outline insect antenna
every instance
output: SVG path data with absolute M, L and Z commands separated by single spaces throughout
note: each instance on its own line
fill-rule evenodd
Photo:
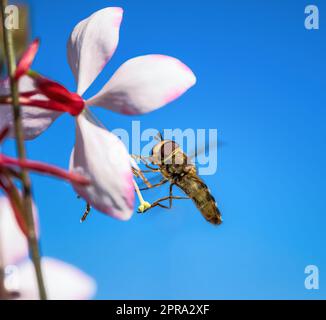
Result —
M 161 132 L 159 130 L 158 132 L 154 138 L 155 140 L 159 141 L 163 141 L 163 137 Z

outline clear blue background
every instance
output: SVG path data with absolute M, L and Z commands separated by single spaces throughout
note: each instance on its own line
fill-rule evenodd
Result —
M 326 6 L 324 1 L 275 0 L 265 1 L 168 0 L 108 1 L 103 0 L 37 1 L 31 0 L 32 35 L 40 37 L 43 43 L 33 68 L 75 90 L 75 84 L 66 59 L 66 41 L 75 24 L 95 11 L 106 6 L 122 6 L 125 11 L 119 47 L 113 59 L 87 95 L 95 93 L 121 63 L 132 57 L 149 53 L 161 53 L 178 57 L 191 67 L 198 78 L 198 84 L 179 100 L 149 115 L 131 118 L 100 110 L 95 113 L 110 128 L 120 127 L 130 130 L 132 119 L 141 121 L 142 128 L 217 128 L 221 139 L 226 143 L 219 151 L 219 172 L 205 179 L 218 200 L 225 222 L 218 229 L 206 223 L 191 202 L 176 203 L 172 211 L 155 210 L 147 215 L 134 215 L 130 222 L 119 222 L 94 211 L 84 225 L 78 222 L 84 208 L 83 201 L 77 199 L 70 186 L 59 181 L 33 175 L 35 196 L 39 208 L 42 230 L 42 248 L 45 255 L 56 257 L 76 265 L 94 277 L 98 284 L 97 299 L 132 298 L 207 298 L 211 299 L 248 298 L 326 298 L 326 269 L 325 236 L 326 222 L 325 185 L 326 181 L 325 122 L 326 98 L 325 94 L 326 56 L 324 17 Z M 74 141 L 74 121 L 68 116 L 63 116 L 40 138 L 28 144 L 29 157 L 66 167 Z M 320 7 L 320 31 L 309 31 L 304 28 L 304 7 L 312 2 Z M 304 288 L 305 266 L 316 264 L 320 271 L 320 290 L 309 291 Z M 166 193 L 162 191 L 149 197 L 150 201 Z M 12 151 L 12 146 L 7 142 L 5 150 Z

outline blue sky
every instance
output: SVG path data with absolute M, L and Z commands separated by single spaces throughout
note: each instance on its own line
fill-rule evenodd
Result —
M 326 285 L 323 275 L 326 269 L 325 236 L 326 221 L 325 202 L 326 161 L 325 96 L 326 50 L 323 17 L 326 7 L 324 1 L 253 1 L 211 1 L 162 0 L 114 1 L 101 0 L 41 1 L 31 0 L 32 37 L 41 37 L 42 45 L 33 68 L 65 85 L 73 91 L 76 87 L 66 59 L 66 41 L 75 24 L 95 11 L 107 6 L 122 6 L 125 11 L 119 47 L 113 59 L 86 95 L 94 94 L 121 63 L 130 58 L 147 53 L 161 53 L 177 57 L 191 67 L 198 79 L 198 84 L 179 100 L 149 115 L 131 118 L 96 109 L 97 116 L 110 128 L 131 128 L 131 120 L 140 120 L 143 128 L 216 128 L 224 145 L 219 151 L 219 169 L 218 174 L 204 178 L 218 201 L 225 223 L 217 229 L 205 222 L 192 203 L 184 202 L 176 203 L 172 211 L 155 210 L 147 215 L 134 215 L 130 222 L 119 222 L 94 211 L 84 225 L 78 222 L 84 208 L 83 202 L 77 199 L 70 186 L 59 181 L 33 175 L 35 197 L 40 211 L 43 253 L 77 265 L 95 278 L 98 284 L 97 299 L 132 298 L 136 299 L 179 298 L 235 299 L 293 298 L 306 299 L 326 297 Z M 27 144 L 29 157 L 66 167 L 74 141 L 74 122 L 69 116 L 63 116 L 40 138 Z M 304 7 L 312 3 L 318 5 L 320 12 L 320 30 L 310 32 L 304 28 Z M 309 291 L 304 288 L 305 267 L 311 264 L 317 265 L 320 272 L 320 290 Z M 148 197 L 152 200 L 165 194 L 166 189 Z M 9 153 L 13 148 L 10 142 L 5 147 Z

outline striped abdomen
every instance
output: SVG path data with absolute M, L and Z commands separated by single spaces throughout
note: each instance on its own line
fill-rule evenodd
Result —
M 186 175 L 175 183 L 192 199 L 196 206 L 205 218 L 208 221 L 213 224 L 218 225 L 222 223 L 221 214 L 217 206 L 214 198 L 211 194 L 207 186 L 202 179 L 197 176 L 191 175 Z

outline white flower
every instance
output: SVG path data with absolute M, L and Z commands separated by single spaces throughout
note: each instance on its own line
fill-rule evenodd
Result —
M 79 171 L 90 178 L 92 185 L 86 187 L 74 186 L 76 191 L 92 206 L 104 213 L 119 219 L 126 220 L 130 218 L 133 212 L 134 193 L 130 160 L 127 150 L 120 140 L 114 137 L 112 133 L 100 128 L 93 123 L 83 113 L 76 118 L 76 143 L 71 157 L 70 168 Z M 196 83 L 196 78 L 191 70 L 178 59 L 158 54 L 151 54 L 130 59 L 121 66 L 99 92 L 85 102 L 87 107 L 97 106 L 128 115 L 141 114 L 153 111 L 167 104 L 180 96 Z M 96 78 L 113 55 L 118 45 L 120 26 L 123 14 L 123 9 L 115 7 L 109 7 L 98 11 L 76 25 L 68 41 L 67 48 L 68 61 L 77 82 L 77 93 L 82 96 Z M 44 130 L 49 121 L 55 121 L 56 116 L 51 120 L 48 116 L 46 122 L 42 119 L 23 119 L 27 137 L 35 136 Z M 32 120 L 34 129 L 33 134 L 29 133 Z M 39 122 L 40 130 L 34 130 Z
M 27 241 L 18 224 L 9 201 L 7 198 L 2 196 L 0 199 L 0 264 L 5 266 L 15 264 L 23 258 L 28 255 L 28 248 Z M 38 233 L 37 209 L 33 205 L 34 213 L 35 226 Z
M 39 298 L 36 278 L 34 268 L 28 257 L 28 250 L 27 241 L 17 223 L 9 201 L 4 197 L 0 197 L 0 267 L 4 270 L 8 270 L 4 281 L 4 285 L 10 297 L 11 292 L 12 298 L 24 300 L 37 299 Z M 75 267 L 59 260 L 51 258 L 45 257 L 41 259 L 45 285 L 49 299 L 69 299 L 73 300 L 86 299 L 90 299 L 94 294 L 96 289 L 96 285 L 94 280 L 83 272 Z M 36 208 L 34 206 L 34 218 L 37 220 Z
M 42 267 L 45 286 L 47 293 L 47 298 L 50 300 L 83 300 L 90 299 L 95 293 L 96 289 L 96 285 L 94 280 L 76 267 L 56 259 L 46 257 L 42 257 Z M 19 264 L 14 273 L 9 275 L 17 285 L 18 290 L 16 299 L 21 300 L 37 300 L 39 296 L 34 267 L 30 260 L 25 260 L 23 263 Z

